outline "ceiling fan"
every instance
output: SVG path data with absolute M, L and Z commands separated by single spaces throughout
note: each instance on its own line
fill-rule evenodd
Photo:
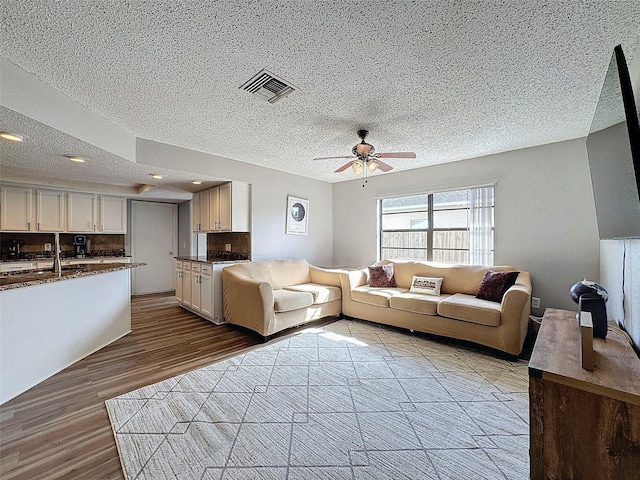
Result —
M 369 132 L 366 129 L 358 130 L 357 135 L 361 138 L 361 142 L 355 145 L 352 150 L 353 156 L 323 157 L 316 158 L 313 160 L 342 159 L 350 159 L 349 162 L 335 170 L 335 173 L 339 173 L 345 170 L 351 166 L 356 174 L 360 175 L 374 172 L 378 169 L 383 172 L 387 172 L 393 169 L 393 167 L 379 159 L 388 158 L 416 158 L 416 154 L 412 152 L 401 152 L 375 153 L 375 147 L 364 141 Z

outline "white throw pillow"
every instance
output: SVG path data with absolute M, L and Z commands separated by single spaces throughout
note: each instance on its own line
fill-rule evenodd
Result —
M 410 293 L 419 293 L 433 295 L 440 295 L 441 286 L 444 278 L 425 277 L 419 276 L 413 276 L 412 283 L 410 289 Z

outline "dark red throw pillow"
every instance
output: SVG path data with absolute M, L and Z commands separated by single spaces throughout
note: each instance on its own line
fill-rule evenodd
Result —
M 476 295 L 476 298 L 487 300 L 500 303 L 506 291 L 512 286 L 513 286 L 519 274 L 517 271 L 510 271 L 496 272 L 489 269 L 484 276 L 479 289 Z
M 396 287 L 393 265 L 392 263 L 383 265 L 369 267 L 369 287 Z

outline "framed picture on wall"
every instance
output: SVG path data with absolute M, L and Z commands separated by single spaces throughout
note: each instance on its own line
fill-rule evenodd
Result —
M 307 235 L 308 227 L 309 202 L 308 200 L 292 196 L 287 196 L 287 209 L 286 230 L 286 234 L 301 235 Z

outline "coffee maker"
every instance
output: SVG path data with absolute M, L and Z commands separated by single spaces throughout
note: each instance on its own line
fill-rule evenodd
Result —
M 75 235 L 74 238 L 73 244 L 75 252 L 75 258 L 84 258 L 88 252 L 87 243 L 87 239 L 85 235 Z

